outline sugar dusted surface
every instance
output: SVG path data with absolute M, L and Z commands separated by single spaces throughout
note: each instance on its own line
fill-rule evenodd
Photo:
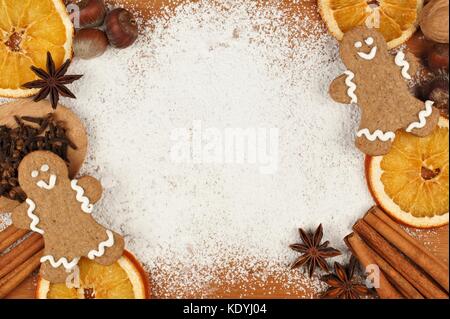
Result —
M 325 237 L 336 248 L 346 251 L 342 238 L 351 231 L 352 224 L 373 204 L 364 181 L 363 157 L 354 146 L 354 135 L 360 115 L 355 107 L 336 104 L 329 99 L 327 92 L 330 81 L 343 71 L 338 58 L 337 43 L 306 15 L 287 17 L 281 10 L 271 7 L 259 7 L 248 1 L 223 1 L 221 8 L 205 3 L 187 4 L 148 26 L 134 46 L 125 50 L 110 50 L 102 57 L 89 61 L 75 60 L 69 73 L 84 73 L 84 78 L 72 86 L 78 100 L 64 99 L 63 103 L 76 111 L 87 126 L 90 142 L 88 158 L 82 172 L 99 178 L 105 188 L 104 197 L 96 207 L 95 215 L 111 228 L 125 234 L 128 249 L 136 254 L 151 273 L 154 293 L 161 297 L 214 296 L 214 289 L 240 288 L 245 296 L 262 287 L 252 286 L 256 280 L 275 283 L 293 294 L 303 291 L 306 297 L 312 297 L 324 287 L 316 276 L 311 280 L 300 270 L 290 271 L 288 266 L 297 256 L 287 246 L 300 240 L 296 228 L 314 229 L 320 223 L 324 225 Z M 172 163 L 169 156 L 171 129 L 191 126 L 194 119 L 201 120 L 204 127 L 276 127 L 280 129 L 280 164 L 276 175 L 261 175 L 255 165 L 193 165 Z
M 11 223 L 11 218 L 10 214 L 0 214 L 0 231 L 2 231 L 8 227 Z

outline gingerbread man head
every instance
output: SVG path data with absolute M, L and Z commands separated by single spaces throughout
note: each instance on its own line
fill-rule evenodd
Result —
M 54 189 L 60 181 L 59 179 L 67 179 L 68 173 L 68 169 L 66 163 L 56 155 L 48 151 L 43 157 L 41 152 L 33 152 L 26 156 L 21 162 L 19 166 L 18 175 L 19 183 L 28 197 L 39 197 L 48 195 L 49 191 Z
M 370 65 L 381 63 L 383 63 L 388 59 L 390 59 L 387 44 L 382 34 L 373 29 L 359 27 L 351 30 L 346 33 L 345 34 L 340 45 L 340 53 L 342 60 L 348 69 L 353 70 L 353 69 L 366 68 Z

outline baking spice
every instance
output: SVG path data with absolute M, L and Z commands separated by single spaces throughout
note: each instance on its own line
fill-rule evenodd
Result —
M 365 216 L 354 225 L 355 232 L 345 237 L 345 242 L 367 271 L 372 274 L 371 278 L 372 282 L 376 283 L 375 287 L 380 298 L 396 299 L 401 298 L 417 299 L 430 298 L 448 298 L 449 285 L 448 270 L 448 264 L 434 255 L 425 245 L 409 235 L 397 222 L 379 208 L 375 206 L 369 210 Z M 377 266 L 378 270 L 372 267 Z
M 32 71 L 41 79 L 25 83 L 22 86 L 28 89 L 40 89 L 39 93 L 32 99 L 36 102 L 44 99 L 49 95 L 53 109 L 57 108 L 60 95 L 65 97 L 76 98 L 76 97 L 66 86 L 66 85 L 74 82 L 82 77 L 82 75 L 65 75 L 70 65 L 71 61 L 70 59 L 64 62 L 62 66 L 57 69 L 50 53 L 47 51 L 47 71 L 33 66 L 31 67 Z
M 358 282 L 355 278 L 355 272 L 357 265 L 356 258 L 352 255 L 350 259 L 349 264 L 345 267 L 339 263 L 335 261 L 334 268 L 334 273 L 323 276 L 321 280 L 327 283 L 329 287 L 326 292 L 322 294 L 322 298 L 327 299 L 331 298 L 336 299 L 359 299 L 371 295 L 371 290 L 367 288 L 365 284 Z
M 299 228 L 299 233 L 303 243 L 299 243 L 290 245 L 290 248 L 295 251 L 300 252 L 302 255 L 292 264 L 291 268 L 297 268 L 306 265 L 308 269 L 309 276 L 312 277 L 316 267 L 320 267 L 323 271 L 329 272 L 329 268 L 326 259 L 340 255 L 342 255 L 340 251 L 331 247 L 328 247 L 329 241 L 322 242 L 323 234 L 323 228 L 321 223 L 314 233 L 306 233 L 303 229 Z
M 1 124 L 0 129 L 0 196 L 4 196 L 10 199 L 22 202 L 26 200 L 26 196 L 21 189 L 17 179 L 18 173 L 18 167 L 21 161 L 27 154 L 37 150 L 47 150 L 56 154 L 69 163 L 67 156 L 68 148 L 77 149 L 76 145 L 67 137 L 64 123 L 57 121 L 53 118 L 52 113 L 42 118 L 25 116 L 14 118 L 18 127 L 12 128 Z

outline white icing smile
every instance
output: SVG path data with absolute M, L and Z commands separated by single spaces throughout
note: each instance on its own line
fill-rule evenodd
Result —
M 373 47 L 369 53 L 368 54 L 363 52 L 357 52 L 360 57 L 366 60 L 370 60 L 369 61 L 374 59 L 376 55 L 377 51 L 377 47 Z
M 35 184 L 39 187 L 48 190 L 50 190 L 54 188 L 56 184 L 57 177 L 58 176 L 51 174 L 48 182 L 45 182 L 44 180 L 40 180 Z
M 374 46 L 369 53 L 359 52 L 357 52 L 360 57 L 364 59 L 369 61 L 374 59 L 377 53 L 377 48 L 378 47 Z M 374 44 L 374 40 L 372 37 L 368 37 L 363 41 L 367 44 L 365 45 L 371 46 Z M 362 42 L 359 41 L 355 43 L 355 48 L 360 49 L 358 48 L 362 48 L 363 45 Z
M 47 182 L 43 180 L 40 180 L 35 184 L 39 187 L 48 190 L 50 190 L 54 188 L 56 184 L 57 176 L 52 174 L 51 174 L 48 182 Z M 40 171 L 43 172 L 48 172 L 50 168 L 49 167 L 47 164 L 45 164 L 41 166 Z M 40 172 L 37 170 L 33 170 L 31 173 L 32 178 L 36 178 L 39 176 Z

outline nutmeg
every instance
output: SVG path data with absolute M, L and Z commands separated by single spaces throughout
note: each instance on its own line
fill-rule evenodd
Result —
M 422 31 L 427 38 L 436 42 L 441 43 L 449 43 L 449 0 L 433 0 L 426 4 L 421 13 L 420 22 L 420 26 Z

